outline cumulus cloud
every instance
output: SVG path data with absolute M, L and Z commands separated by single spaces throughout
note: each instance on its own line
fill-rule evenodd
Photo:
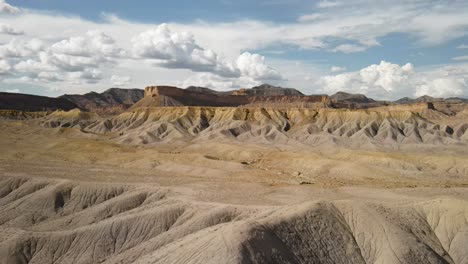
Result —
M 7 3 L 5 0 L 0 0 L 0 14 L 16 14 L 20 12 L 20 9 Z
M 407 88 L 407 81 L 414 72 L 412 64 L 406 64 L 402 66 L 383 61 L 379 64 L 371 65 L 357 72 L 345 73 L 332 76 L 326 76 L 320 79 L 320 84 L 324 92 L 331 94 L 340 91 L 342 91 L 367 94 L 371 96 L 388 98 Z
M 464 96 L 468 96 L 468 64 L 461 64 L 457 65 L 450 65 L 422 72 L 417 75 L 414 81 L 416 89 L 414 93 L 415 96 L 430 95 L 436 97 L 443 97 Z
M 15 58 L 13 57 L 22 58 L 32 56 L 39 52 L 43 47 L 43 43 L 40 39 L 22 40 L 13 39 L 8 43 L 0 46 L 0 57 L 3 58 Z
M 0 24 L 0 34 L 15 35 L 20 35 L 24 34 L 24 32 L 20 30 L 18 30 L 14 28 L 10 25 L 6 24 Z
M 96 83 L 103 78 L 102 73 L 99 68 L 114 63 L 114 59 L 125 55 L 124 51 L 118 47 L 113 39 L 107 35 L 99 31 L 89 31 L 85 34 L 80 36 L 70 37 L 54 43 L 47 44 L 40 40 L 36 39 L 32 39 L 28 41 L 19 41 L 13 40 L 9 43 L 0 47 L 0 56 L 9 57 L 12 61 L 16 61 L 14 68 L 20 77 L 27 77 L 34 81 L 43 82 L 68 82 L 76 84 L 87 83 Z
M 276 70 L 272 68 L 265 63 L 265 59 L 263 56 L 256 54 L 252 54 L 248 52 L 243 52 L 238 58 L 236 64 L 242 75 L 247 76 L 256 80 L 270 81 L 273 80 L 281 80 L 282 78 L 281 74 Z
M 169 68 L 188 69 L 195 72 L 204 72 L 214 74 L 224 78 L 237 78 L 246 77 L 257 81 L 278 80 L 282 79 L 281 74 L 277 71 L 265 63 L 265 58 L 261 55 L 245 52 L 238 56 L 237 60 L 232 62 L 220 57 L 213 50 L 204 48 L 197 44 L 192 34 L 185 32 L 174 32 L 170 30 L 167 24 L 163 24 L 154 29 L 143 32 L 132 39 L 133 47 L 133 53 L 136 57 L 154 61 L 157 65 Z M 209 75 L 199 75 L 205 77 Z
M 163 24 L 154 29 L 143 32 L 132 39 L 133 46 L 132 49 L 133 53 L 136 57 L 155 61 L 155 63 L 161 66 L 170 68 L 187 69 L 197 72 L 212 72 L 222 76 L 231 77 L 235 77 L 240 74 L 235 67 L 218 56 L 213 50 L 203 48 L 196 43 L 193 35 L 187 32 L 174 32 L 170 30 L 167 24 Z
M 122 76 L 112 75 L 110 80 L 111 80 L 112 85 L 117 86 L 117 87 L 129 85 L 132 81 L 132 78 L 128 76 Z
M 436 78 L 432 80 L 429 80 L 416 88 L 415 96 L 419 96 L 428 95 L 435 97 L 445 97 L 458 96 L 463 95 L 464 90 L 466 90 L 467 86 L 466 79 L 461 78 L 445 77 L 439 77 L 441 78 Z
M 381 60 L 380 64 L 371 65 L 355 72 L 351 72 L 321 77 L 317 84 L 322 92 L 330 94 L 340 91 L 355 93 L 361 93 L 371 97 L 394 100 L 406 96 L 418 96 L 427 95 L 441 97 L 460 96 L 468 93 L 468 69 L 465 65 L 455 66 L 428 71 L 417 72 L 412 64 L 408 63 L 402 66 Z
M 191 86 L 199 86 L 211 88 L 218 90 L 229 90 L 236 89 L 240 87 L 251 87 L 265 83 L 278 84 L 283 81 L 282 75 L 276 70 L 267 65 L 263 56 L 256 54 L 252 54 L 248 52 L 243 52 L 238 58 L 235 64 L 240 73 L 240 76 L 232 78 L 222 76 L 211 73 L 200 73 L 192 75 L 183 82 L 178 84 L 184 87 Z
M 88 32 L 83 36 L 71 37 L 71 38 L 63 40 L 54 44 L 50 47 L 50 51 L 54 53 L 62 54 L 67 55 L 85 57 L 90 57 L 95 56 L 116 57 L 124 55 L 124 51 L 117 46 L 114 39 L 100 31 L 94 30 Z

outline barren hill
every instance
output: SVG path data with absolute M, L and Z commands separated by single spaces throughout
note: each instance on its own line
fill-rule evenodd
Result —
M 57 111 L 33 120 L 23 121 L 0 120 L 0 260 L 1 264 L 79 263 L 316 263 L 467 263 L 468 202 L 468 109 L 457 103 L 461 110 L 448 114 L 437 109 L 437 102 L 383 106 L 366 109 L 334 109 L 329 97 L 285 96 L 248 96 L 213 92 L 198 88 L 184 89 L 155 87 L 147 89 L 145 97 L 132 108 L 113 116 L 79 110 Z M 204 104 L 233 103 L 228 99 L 246 100 L 247 104 L 234 107 L 194 106 L 167 106 L 171 104 L 196 104 L 201 97 Z M 291 98 L 316 101 L 309 107 L 292 107 Z M 158 107 L 144 107 L 137 104 L 161 102 Z
M 67 100 L 75 104 L 82 110 L 93 112 L 103 113 L 110 114 L 115 113 L 119 113 L 128 108 L 138 101 L 142 98 L 144 94 L 143 90 L 139 89 L 131 89 L 111 88 L 101 93 L 92 92 L 82 95 L 75 94 L 73 95 L 68 95 L 66 94 L 59 97 Z
M 66 112 L 58 112 L 40 120 L 44 125 L 50 127 L 78 127 L 84 131 L 101 134 L 106 133 L 119 133 L 118 141 L 123 143 L 142 144 L 165 142 L 220 139 L 270 143 L 290 143 L 295 142 L 314 145 L 331 143 L 336 144 L 358 145 L 371 143 L 379 145 L 409 143 L 448 144 L 468 144 L 468 120 L 461 120 L 449 125 L 442 122 L 430 121 L 431 118 L 440 119 L 444 114 L 424 104 L 407 108 L 377 108 L 373 110 L 307 109 L 287 109 L 252 107 L 223 108 L 203 107 L 147 107 L 137 108 L 108 119 L 98 118 L 81 118 L 77 115 L 68 116 Z
M 376 101 L 372 99 L 365 96 L 366 95 L 358 94 L 354 94 L 343 92 L 338 92 L 329 97 L 337 101 L 349 102 L 360 103 L 369 103 L 374 102 Z

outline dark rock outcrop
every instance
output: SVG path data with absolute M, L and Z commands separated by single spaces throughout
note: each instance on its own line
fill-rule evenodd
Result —
M 50 97 L 33 95 L 14 93 L 10 93 L 0 92 L 0 109 L 24 111 L 34 112 L 39 111 L 45 111 L 66 110 L 70 110 L 78 107 L 76 104 L 64 98 L 54 98 Z

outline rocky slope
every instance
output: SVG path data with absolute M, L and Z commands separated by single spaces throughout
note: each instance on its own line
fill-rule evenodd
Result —
M 76 104 L 78 108 L 85 111 L 94 112 L 104 114 L 111 114 L 120 113 L 128 108 L 138 101 L 143 98 L 144 91 L 140 89 L 129 89 L 111 88 L 101 93 L 92 92 L 82 95 L 74 94 L 76 95 L 63 95 L 59 97 L 67 100 Z
M 375 102 L 375 100 L 367 97 L 365 95 L 361 94 L 354 94 L 343 92 L 338 92 L 330 96 L 331 99 L 338 101 L 354 103 L 368 103 Z
M 140 185 L 85 183 L 61 180 L 34 179 L 21 177 L 1 177 L 0 182 L 0 258 L 4 264 L 65 263 L 280 263 L 466 263 L 468 259 L 466 248 L 468 226 L 466 221 L 468 206 L 467 201 L 450 198 L 428 199 L 395 203 L 387 203 L 377 200 L 365 201 L 345 199 L 328 201 L 312 201 L 283 206 L 263 206 L 224 204 L 195 201 L 174 194 L 170 189 L 151 185 Z

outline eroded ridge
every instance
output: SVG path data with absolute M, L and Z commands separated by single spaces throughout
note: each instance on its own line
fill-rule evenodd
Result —
M 340 200 L 330 201 L 320 200 L 284 206 L 263 206 L 208 203 L 171 195 L 171 189 L 148 185 L 133 185 L 90 183 L 26 178 L 22 177 L 1 177 L 0 220 L 0 258 L 7 263 L 248 263 L 466 263 L 468 259 L 466 248 L 468 241 L 468 203 L 463 200 L 448 198 L 394 204 L 374 201 Z
M 449 124 L 433 120 L 441 114 L 433 110 L 422 107 L 416 109 L 408 110 L 383 109 L 365 110 L 311 109 L 305 108 L 282 109 L 254 107 L 250 108 L 202 107 L 161 107 L 139 108 L 121 114 L 111 118 L 101 118 L 94 114 L 86 113 L 76 110 L 68 112 L 55 112 L 39 120 L 43 125 L 49 127 L 75 127 L 87 132 L 102 134 L 113 133 L 117 135 L 116 140 L 121 143 L 138 144 L 144 144 L 160 142 L 224 139 L 229 140 L 233 139 L 250 142 L 277 143 L 299 142 L 311 145 L 328 143 L 381 144 L 417 144 L 421 143 L 434 144 L 466 144 L 468 140 L 468 126 L 467 119 L 461 119 L 454 123 Z

